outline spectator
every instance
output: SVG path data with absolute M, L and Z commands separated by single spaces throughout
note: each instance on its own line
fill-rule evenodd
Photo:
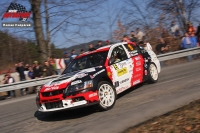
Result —
M 199 38 L 200 36 L 200 22 L 199 25 L 197 28 L 196 36 Z
M 130 40 L 127 35 L 124 35 L 122 41 L 123 42 L 130 42 Z
M 24 69 L 25 79 L 27 75 L 28 78 L 29 67 L 29 64 L 26 64 L 24 68 Z
M 96 49 L 100 48 L 101 46 L 102 48 L 102 41 L 98 41 L 98 44 L 96 45 Z
M 200 37 L 198 37 L 198 45 L 196 46 L 200 46 Z
M 110 45 L 110 41 L 108 40 L 106 40 L 105 45 L 105 46 Z
M 152 50 L 152 47 L 149 42 L 145 42 L 141 41 L 137 44 L 140 44 L 138 45 L 142 47 L 146 50 Z
M 89 48 L 88 51 L 93 51 L 97 49 L 95 48 L 94 48 L 93 44 L 89 44 Z
M 145 36 L 143 32 L 139 30 L 141 29 L 138 28 L 136 29 L 137 33 L 136 36 L 137 34 L 137 40 L 138 42 L 143 41 Z
M 192 33 L 190 37 L 191 41 L 191 46 L 194 47 L 198 46 L 198 44 L 197 40 L 198 40 L 194 33 L 193 34 Z
M 44 77 L 48 76 L 52 76 L 55 75 L 55 70 L 53 66 L 48 63 L 50 62 L 46 61 L 44 62 L 45 64 L 43 68 L 43 75 Z
M 71 61 L 77 57 L 78 56 L 75 52 L 75 50 L 71 50 L 70 61 Z
M 8 84 L 16 82 L 15 81 L 13 77 L 11 76 L 9 72 L 4 76 L 3 83 L 4 84 Z M 10 90 L 12 91 L 8 91 L 8 97 L 6 98 L 11 98 L 15 96 L 15 94 L 14 90 Z
M 65 67 L 67 67 L 68 66 L 70 62 L 70 58 L 67 52 L 64 52 L 64 59 Z
M 192 34 L 195 34 L 196 30 L 191 21 L 190 23 L 189 21 L 187 31 L 190 37 Z
M 24 71 L 29 71 L 29 64 L 26 64 L 24 68 L 26 70 Z
M 19 73 L 20 81 L 25 81 L 26 80 L 25 75 L 25 69 L 23 65 L 23 62 L 20 62 L 14 66 L 16 66 L 16 71 Z M 24 89 L 21 89 L 21 95 L 26 95 L 27 91 L 28 93 L 28 88 Z
M 172 21 L 170 29 L 172 35 L 175 37 L 178 35 L 179 35 L 179 27 L 176 23 L 175 25 L 175 21 Z
M 189 37 L 188 33 L 185 33 L 185 37 L 183 37 L 181 44 L 181 48 L 186 49 L 194 47 L 193 45 L 193 41 L 191 37 Z M 187 58 L 189 62 L 192 61 L 192 55 L 188 55 L 190 56 L 187 56 Z
M 134 31 L 131 31 L 130 38 L 131 42 L 137 42 L 137 36 Z
M 163 38 L 160 38 L 157 46 L 156 47 L 156 51 L 158 55 L 159 53 L 159 55 L 164 53 L 170 49 L 170 46 L 165 43 Z M 162 61 L 160 62 L 161 66 L 165 66 L 165 63 Z
M 170 36 L 167 30 L 165 29 L 164 28 L 161 34 L 162 39 L 163 37 L 164 42 L 168 44 L 170 42 L 169 37 L 170 39 Z
M 43 73 L 42 68 L 38 63 L 38 61 L 34 61 L 34 65 L 35 65 L 33 69 L 33 75 L 34 79 L 40 78 L 44 77 L 42 75 Z
M 49 64 L 53 66 L 56 76 L 57 75 L 61 73 L 61 70 L 56 68 L 56 58 L 52 59 L 54 58 L 50 58 L 49 62 L 48 60 L 46 60 L 50 63 Z
M 33 73 L 33 69 L 32 66 L 29 66 L 28 76 L 30 79 L 34 79 Z
M 8 84 L 8 78 L 9 78 L 7 74 L 6 75 L 5 73 L 4 78 L 2 81 L 3 84 Z
M 19 62 L 18 64 L 15 64 L 16 70 L 19 74 L 20 80 L 21 81 L 27 80 L 25 78 L 25 73 L 24 75 L 25 68 L 23 66 L 23 62 Z
M 32 75 L 34 79 L 42 78 L 43 76 L 42 75 L 43 73 L 42 68 L 39 64 L 38 61 L 34 61 L 33 64 L 34 65 L 33 70 L 33 75 Z M 40 87 L 38 86 L 34 86 L 33 89 L 33 93 L 36 93 L 38 88 Z
M 80 52 L 80 54 L 83 54 L 84 53 L 84 49 L 81 49 Z
M 160 38 L 159 41 L 158 45 L 156 47 L 157 54 L 160 54 L 158 55 L 163 54 L 169 50 L 170 46 L 166 44 L 163 38 Z

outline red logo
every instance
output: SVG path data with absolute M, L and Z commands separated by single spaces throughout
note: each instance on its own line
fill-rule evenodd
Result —
M 5 18 L 19 18 L 20 21 L 28 21 L 26 20 L 31 17 L 29 16 L 33 13 L 30 11 L 28 12 L 24 6 L 20 4 L 15 3 L 11 3 L 6 12 L 3 14 L 2 19 L 3 20 Z

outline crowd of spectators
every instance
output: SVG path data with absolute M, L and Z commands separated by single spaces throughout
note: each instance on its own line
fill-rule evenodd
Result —
M 24 66 L 23 62 L 18 62 L 20 63 L 15 64 L 15 69 L 18 74 L 20 82 L 21 81 L 23 81 L 32 79 L 36 79 L 44 77 L 51 76 L 58 74 L 57 70 L 56 72 L 56 67 L 55 60 L 51 58 L 49 58 L 42 64 L 41 65 L 38 61 L 34 61 L 32 65 L 26 64 Z M 4 75 L 4 78 L 2 82 L 3 84 L 7 84 L 14 83 L 15 81 L 14 76 L 13 78 L 9 72 L 8 73 Z M 23 90 L 22 88 L 20 92 L 22 96 L 28 94 L 29 92 L 28 88 L 24 88 Z M 15 96 L 15 92 L 13 91 L 9 91 L 8 94 L 8 98 L 16 97 Z M 33 93 L 35 93 L 37 87 L 33 87 Z

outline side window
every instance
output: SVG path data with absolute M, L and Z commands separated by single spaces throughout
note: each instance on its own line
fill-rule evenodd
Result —
M 110 63 L 110 65 L 114 63 L 120 62 L 127 59 L 128 58 L 126 53 L 123 47 L 121 46 L 117 46 L 119 47 L 115 47 L 112 52 L 111 56 L 111 60 L 112 60 Z
M 140 51 L 138 47 L 130 44 L 124 44 L 124 45 L 128 51 L 131 56 L 137 55 L 139 52 Z

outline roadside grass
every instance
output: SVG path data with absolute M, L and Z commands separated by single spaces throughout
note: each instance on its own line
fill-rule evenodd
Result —
M 200 133 L 200 98 L 199 100 L 192 102 L 191 103 L 176 110 L 170 112 L 161 116 L 157 117 L 156 117 L 145 122 L 130 128 L 124 131 L 124 133 Z

